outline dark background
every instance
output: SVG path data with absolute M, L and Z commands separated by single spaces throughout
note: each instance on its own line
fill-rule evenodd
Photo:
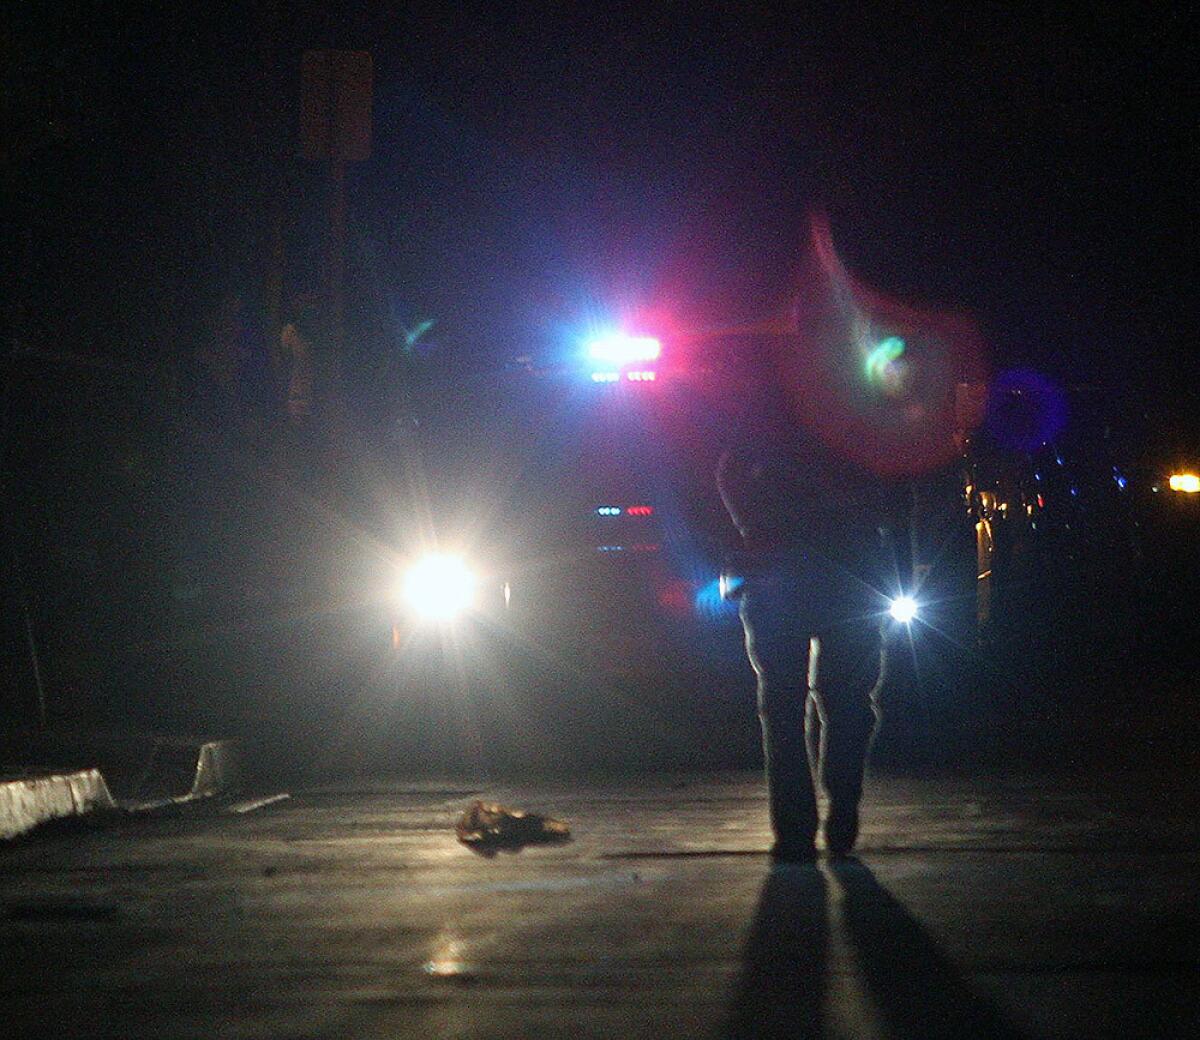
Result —
M 195 388 L 193 362 L 225 294 L 243 295 L 265 357 L 288 299 L 320 286 L 327 185 L 321 168 L 296 158 L 299 57 L 308 48 L 368 49 L 375 61 L 373 157 L 349 169 L 348 380 L 358 436 L 374 444 L 393 416 L 404 329 L 433 318 L 426 363 L 497 368 L 516 355 L 562 356 L 587 321 L 624 309 L 669 312 L 678 329 L 712 330 L 773 317 L 788 306 L 809 208 L 825 207 L 850 267 L 884 292 L 970 309 L 985 331 L 994 368 L 1033 366 L 1062 383 L 1101 387 L 1141 437 L 1194 448 L 1193 125 L 1193 23 L 1180 5 L 1132 15 L 991 7 L 911 16 L 764 10 L 749 15 L 661 4 L 648 11 L 388 7 L 384 5 L 107 5 L 11 5 L 3 25 L 6 234 L 6 523 L 21 566 L 6 563 L 6 644 L 20 656 L 26 613 L 44 644 L 46 679 L 57 702 L 121 725 L 132 701 L 143 724 L 211 725 L 237 705 L 247 726 L 279 710 L 287 683 L 276 663 L 230 651 L 240 639 L 280 640 L 277 618 L 314 626 L 312 547 L 363 495 L 313 504 L 277 457 L 229 439 Z M 8 715 L 28 718 L 30 674 L 14 663 L 6 680 Z M 279 407 L 265 388 L 250 408 L 268 427 Z M 267 289 L 276 242 L 283 246 L 279 295 Z M 329 681 L 352 682 L 353 661 Z M 291 647 L 317 637 L 290 632 Z
M 383 5 L 105 5 L 23 5 L 6 16 L 6 113 L 14 124 L 4 173 L 19 236 L 8 253 L 20 297 L 46 332 L 71 330 L 93 349 L 151 358 L 176 352 L 218 290 L 257 286 L 272 207 L 283 196 L 293 253 L 312 243 L 313 169 L 294 160 L 299 53 L 323 46 L 371 50 L 376 68 L 374 158 L 352 170 L 353 220 L 359 262 L 381 297 L 437 319 L 454 345 L 488 354 L 545 334 L 620 293 L 706 323 L 759 319 L 786 303 L 808 206 L 830 208 L 841 248 L 869 283 L 973 308 L 985 322 L 998 361 L 1032 363 L 1065 378 L 1178 389 L 1192 331 L 1189 165 L 1195 130 L 1184 114 L 1195 91 L 1185 58 L 1196 28 L 1180 7 L 1135 14 L 975 11 L 892 18 L 766 10 L 751 16 L 656 4 L 651 12 L 458 9 L 454 14 Z

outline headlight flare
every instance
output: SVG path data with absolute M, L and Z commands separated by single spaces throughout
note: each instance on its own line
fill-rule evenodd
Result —
M 906 625 L 917 619 L 918 613 L 918 604 L 912 596 L 902 595 L 891 600 L 888 611 L 891 618 L 897 622 Z
M 409 567 L 404 575 L 401 590 L 402 600 L 422 618 L 432 621 L 450 621 L 472 607 L 476 601 L 479 583 L 478 577 L 461 557 L 448 554 L 432 554 L 422 558 Z

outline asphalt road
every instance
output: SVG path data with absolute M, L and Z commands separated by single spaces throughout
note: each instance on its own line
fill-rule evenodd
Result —
M 1200 801 L 1192 784 L 1113 778 L 1099 784 L 1043 779 L 875 780 L 870 784 L 860 862 L 770 869 L 763 788 L 757 776 L 740 774 L 503 786 L 386 782 L 292 792 L 293 797 L 243 814 L 212 805 L 186 815 L 124 822 L 0 848 L 1 1019 L 6 1037 L 646 1038 L 651 1037 L 1168 1037 L 1196 1035 L 1200 1016 Z M 455 841 L 453 821 L 476 794 L 562 817 L 574 828 L 571 843 L 482 858 Z

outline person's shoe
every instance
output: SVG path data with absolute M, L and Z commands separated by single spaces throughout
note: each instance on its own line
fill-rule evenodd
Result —
M 812 839 L 785 838 L 776 840 L 770 851 L 770 859 L 777 864 L 784 864 L 811 863 L 815 861 L 816 851 Z
M 857 805 L 846 807 L 831 803 L 823 828 L 826 851 L 831 858 L 844 858 L 849 856 L 855 845 L 859 830 L 859 815 Z

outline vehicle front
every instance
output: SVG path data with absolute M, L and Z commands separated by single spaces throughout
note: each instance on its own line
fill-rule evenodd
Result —
M 719 596 L 720 540 L 728 526 L 710 478 L 720 442 L 709 407 L 687 380 L 672 380 L 643 356 L 600 369 L 492 372 L 426 388 L 416 451 L 421 460 L 417 508 L 412 509 L 410 550 L 401 554 L 391 637 L 405 702 L 415 703 L 439 685 L 475 715 L 479 742 L 509 763 L 641 761 L 647 768 L 684 763 L 700 744 L 711 750 L 732 717 L 742 718 L 752 747 L 753 719 L 735 605 Z M 733 762 L 745 749 L 732 739 L 727 758 Z M 592 378 L 597 371 L 616 373 L 616 378 Z

